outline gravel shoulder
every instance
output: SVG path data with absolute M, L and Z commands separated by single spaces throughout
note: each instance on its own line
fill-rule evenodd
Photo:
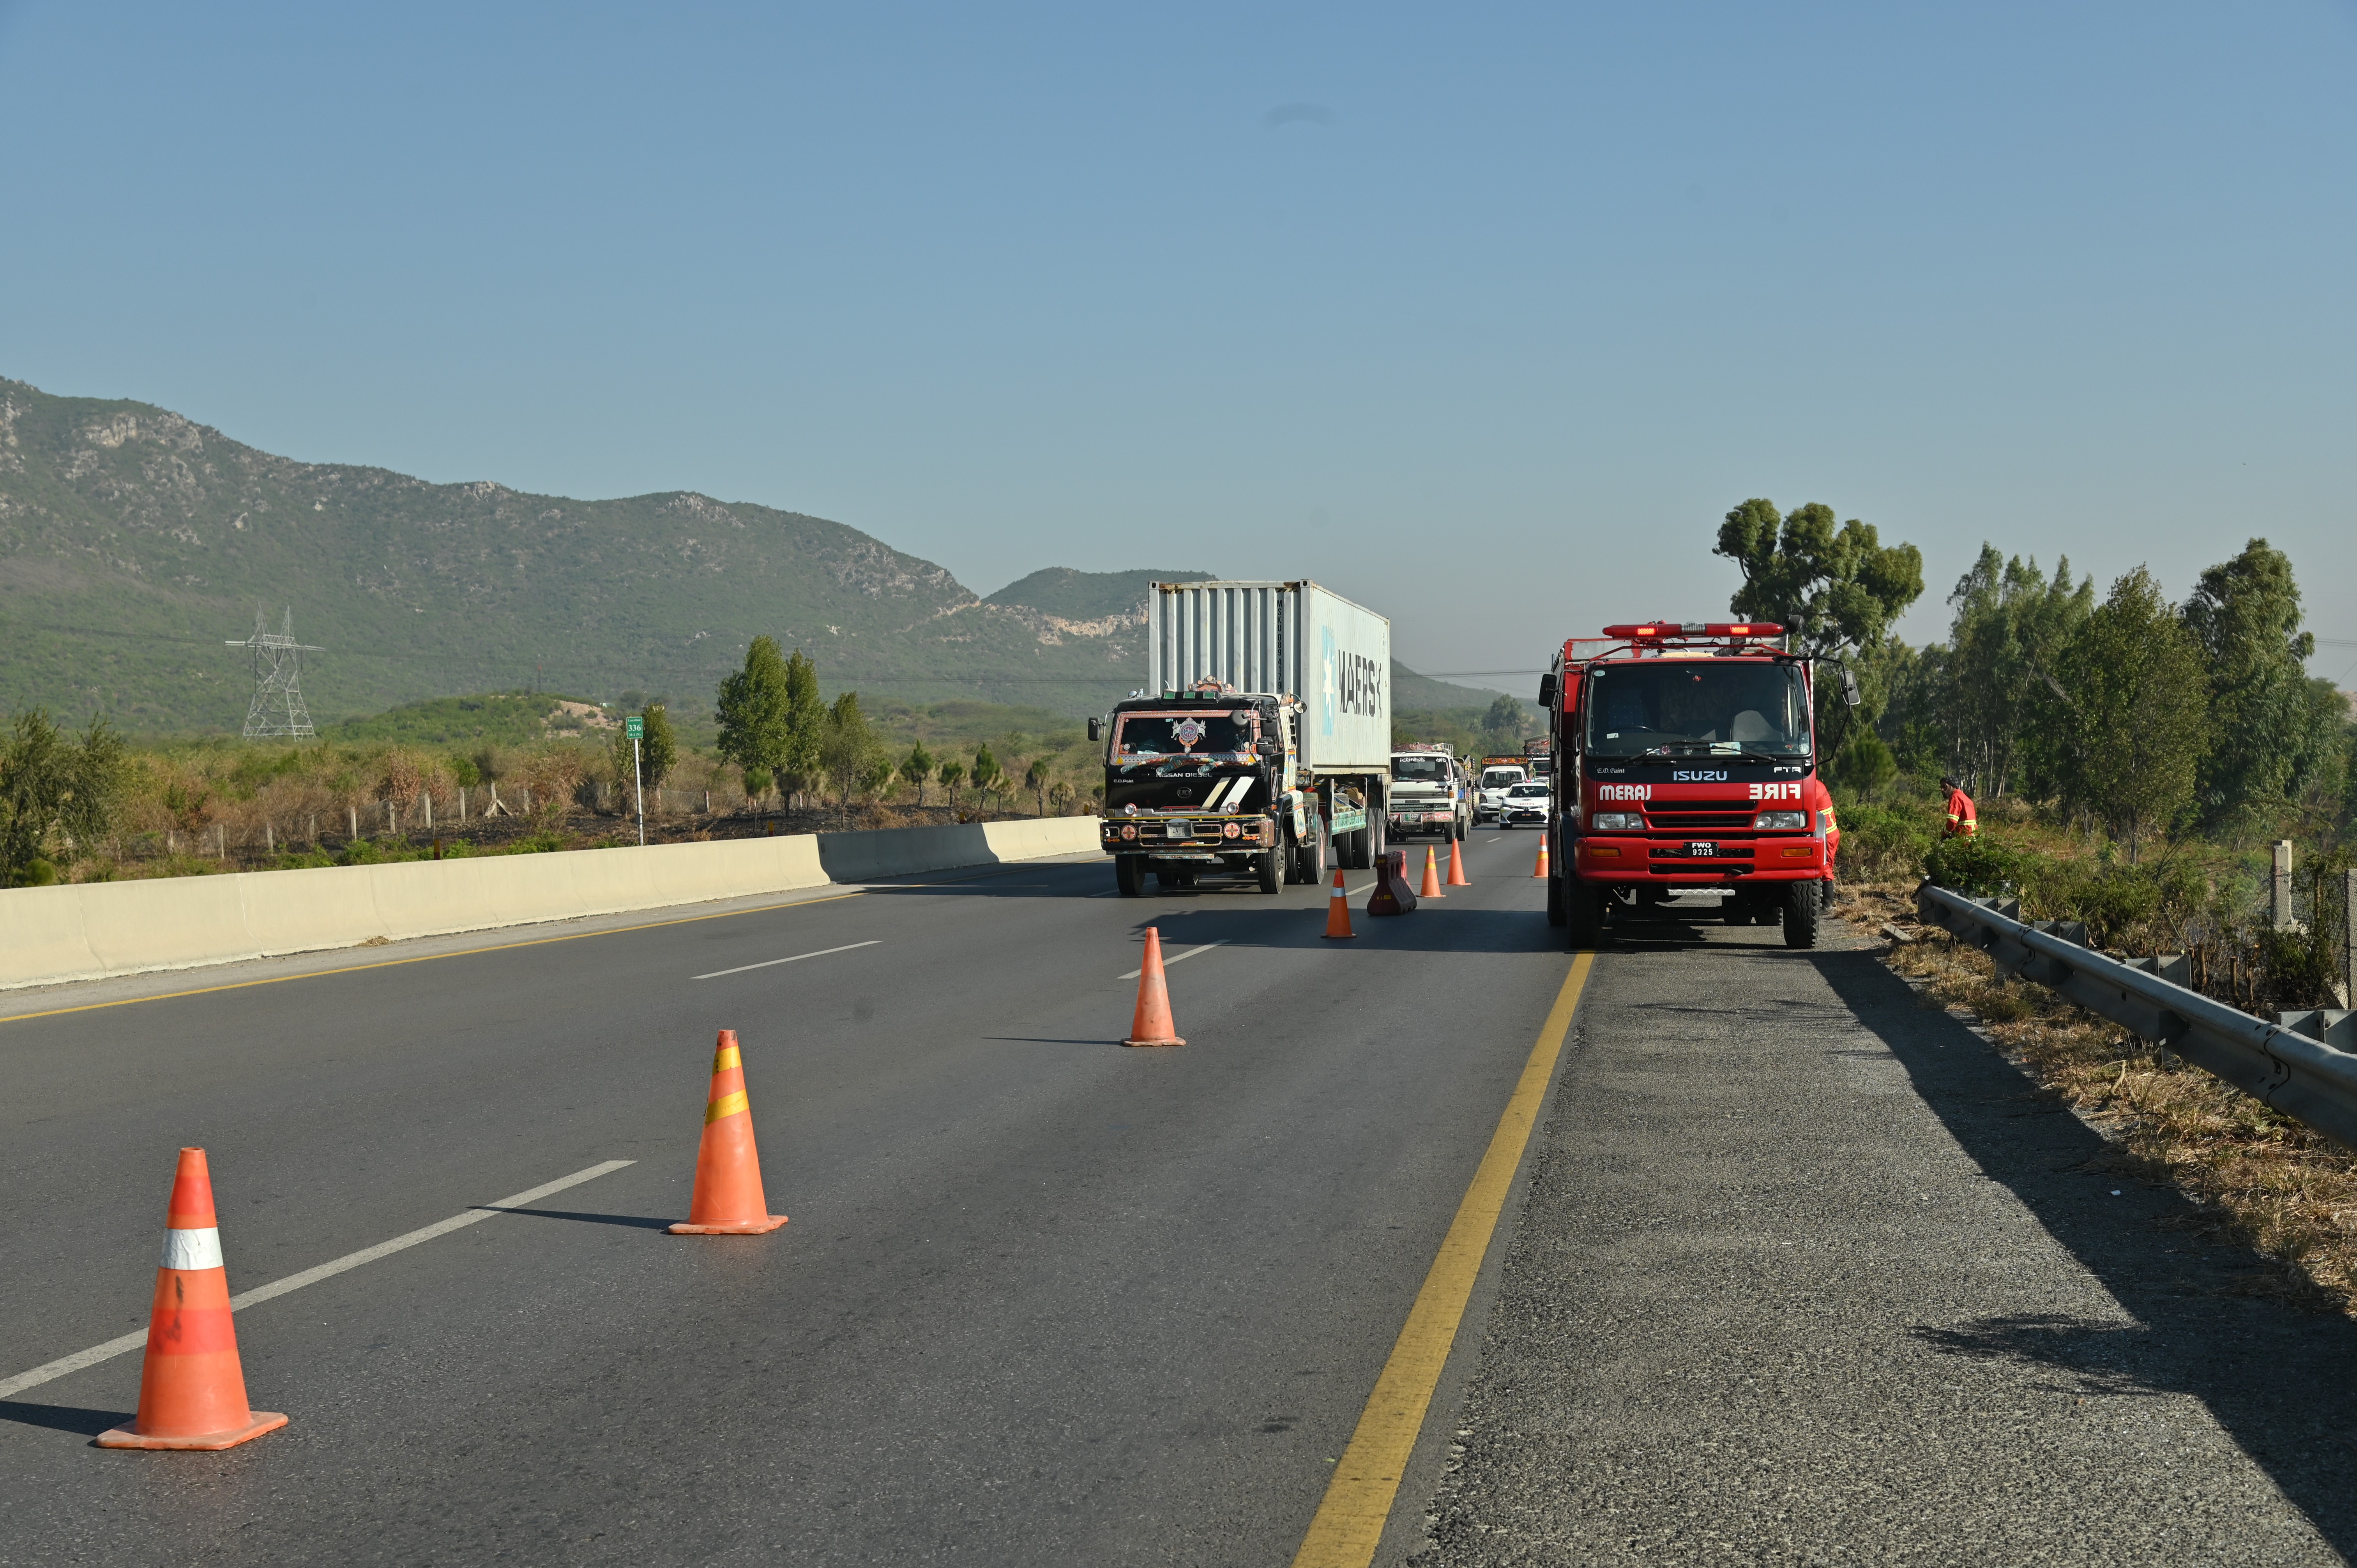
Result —
M 2201 1235 L 2183 1197 L 2112 1175 L 2105 1143 L 1959 1019 L 1924 1002 L 1875 957 L 1865 935 L 1831 921 L 1825 950 L 1790 953 L 1765 930 L 1660 927 L 1658 940 L 1623 941 L 1598 963 L 1530 1168 L 1529 1184 L 1417 1565 L 1684 1562 L 1938 1563 L 2339 1563 L 2357 1541 L 2357 1453 L 2344 1414 L 2357 1375 L 2357 1325 L 2244 1293 L 2256 1260 Z

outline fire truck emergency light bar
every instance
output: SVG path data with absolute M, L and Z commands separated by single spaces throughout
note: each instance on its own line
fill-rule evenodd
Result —
M 1785 627 L 1773 623 L 1672 623 L 1662 622 L 1638 625 L 1612 625 L 1603 628 L 1607 639 L 1651 639 L 1694 636 L 1718 637 L 1775 637 L 1784 635 Z

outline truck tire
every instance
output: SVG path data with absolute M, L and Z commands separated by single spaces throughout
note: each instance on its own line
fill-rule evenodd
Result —
M 1144 863 L 1142 857 L 1132 855 L 1121 855 L 1115 857 L 1116 886 L 1121 897 L 1133 897 L 1142 896 L 1144 889 Z
M 1565 884 L 1561 877 L 1550 875 L 1547 881 L 1547 918 L 1550 926 L 1559 928 L 1565 926 L 1568 918 L 1566 905 Z
M 1789 884 L 1784 908 L 1783 931 L 1785 946 L 1792 949 L 1814 949 L 1817 945 L 1822 897 L 1816 881 Z
M 1283 881 L 1283 864 L 1286 857 L 1282 848 L 1271 848 L 1254 856 L 1259 889 L 1265 895 L 1278 895 L 1281 891 Z
M 1314 825 L 1308 839 L 1297 844 L 1293 854 L 1294 882 L 1297 885 L 1313 886 L 1322 884 L 1326 877 L 1328 837 L 1321 819 Z
M 1563 884 L 1566 917 L 1565 924 L 1566 951 L 1576 951 L 1596 949 L 1610 939 L 1606 921 L 1605 896 L 1601 890 L 1567 879 L 1551 877 L 1550 882 Z

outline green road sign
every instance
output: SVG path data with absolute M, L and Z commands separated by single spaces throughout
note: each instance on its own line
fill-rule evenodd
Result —
M 643 718 L 640 715 L 630 715 L 626 718 L 625 726 L 626 739 L 639 740 L 643 738 Z

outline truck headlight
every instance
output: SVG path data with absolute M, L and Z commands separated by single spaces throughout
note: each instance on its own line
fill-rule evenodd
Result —
M 1808 813 L 1800 811 L 1773 811 L 1758 813 L 1753 826 L 1760 831 L 1794 831 L 1805 829 L 1808 824 Z
M 1621 812 L 1599 812 L 1591 817 L 1588 825 L 1591 832 L 1642 832 L 1643 824 L 1641 815 L 1638 813 Z

